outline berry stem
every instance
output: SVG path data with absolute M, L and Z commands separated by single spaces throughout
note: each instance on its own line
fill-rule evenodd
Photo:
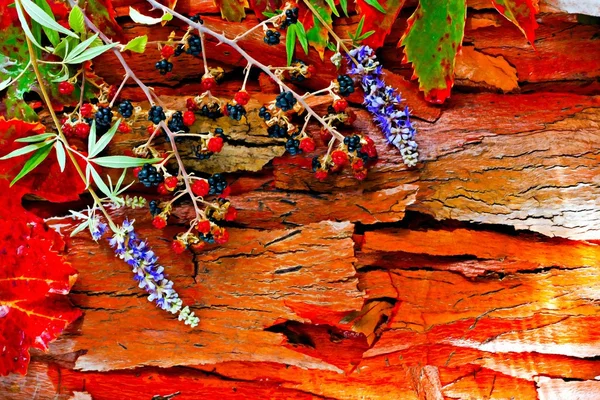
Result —
M 272 17 L 267 20 L 264 21 L 251 28 L 242 34 L 237 36 L 232 40 L 236 42 L 238 41 L 245 37 L 260 27 L 266 27 L 267 24 L 273 22 L 281 16 L 280 14 L 277 15 Z
M 155 0 L 146 0 L 154 7 L 170 14 L 201 32 L 203 32 L 215 38 L 220 42 L 228 45 L 238 52 L 248 63 L 260 69 L 264 72 L 276 83 L 281 87 L 290 92 L 309 114 L 311 115 L 336 138 L 341 141 L 344 137 L 339 132 L 329 125 L 304 101 L 303 97 L 299 95 L 278 78 L 271 70 L 271 69 L 258 61 L 251 56 L 243 49 L 239 45 L 236 41 L 228 38 L 222 34 L 220 34 L 198 23 L 193 22 L 188 18 L 164 5 L 160 4 Z M 68 0 L 71 2 L 74 0 Z
M 110 108 L 112 108 L 114 103 L 118 97 L 125 84 L 129 78 L 129 75 L 126 73 L 124 78 L 109 105 Z
M 245 69 L 245 75 L 242 87 L 241 86 L 241 91 L 245 91 L 246 86 L 249 75 L 251 70 L 252 64 L 250 63 L 249 62 Z
M 199 35 L 201 43 L 201 50 L 203 59 L 204 71 L 204 75 L 209 74 L 209 70 L 206 55 L 205 39 L 204 34 L 203 32 L 199 30 Z

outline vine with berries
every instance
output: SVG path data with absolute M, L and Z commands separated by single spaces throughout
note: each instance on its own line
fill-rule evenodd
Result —
M 314 36 L 299 19 L 299 6 L 295 3 L 286 3 L 278 11 L 265 13 L 267 19 L 241 35 L 231 38 L 208 27 L 200 15 L 186 16 L 154 0 L 146 0 L 149 5 L 163 13 L 161 18 L 149 17 L 131 8 L 130 17 L 136 22 L 150 25 L 176 19 L 188 27 L 180 39 L 173 33 L 159 45 L 161 57 L 154 67 L 162 76 L 171 73 L 174 67 L 173 59 L 184 55 L 198 59 L 203 69 L 199 94 L 186 100 L 186 110 L 168 109 L 153 90 L 138 78 L 122 56 L 123 51 L 144 52 L 148 42 L 144 35 L 124 44 L 113 42 L 73 0 L 69 0 L 68 29 L 32 0 L 15 0 L 15 7 L 29 57 L 26 69 L 32 67 L 43 100 L 55 126 L 55 130 L 18 140 L 28 144 L 1 158 L 6 159 L 32 153 L 13 183 L 29 173 L 53 151 L 62 171 L 69 160 L 94 200 L 85 211 L 71 211 L 71 216 L 80 221 L 72 236 L 87 229 L 96 242 L 106 236 L 116 256 L 128 264 L 140 288 L 148 292 L 148 299 L 194 328 L 199 322 L 198 316 L 183 302 L 149 244 L 136 233 L 133 220 L 125 219 L 118 224 L 110 210 L 124 207 L 135 208 L 148 207 L 154 227 L 162 229 L 166 227 L 176 206 L 186 199 L 191 202 L 194 212 L 187 229 L 177 234 L 171 244 L 175 253 L 226 243 L 230 236 L 224 224 L 236 220 L 237 212 L 229 200 L 230 189 L 224 175 L 201 176 L 188 170 L 176 146 L 183 137 L 194 141 L 194 156 L 199 160 L 206 160 L 223 149 L 229 137 L 225 129 L 217 127 L 208 132 L 197 132 L 198 119 L 218 120 L 223 116 L 235 121 L 247 120 L 251 95 L 245 88 L 252 70 L 263 72 L 277 85 L 280 93 L 257 110 L 268 136 L 283 141 L 289 155 L 314 152 L 318 145 L 306 131 L 310 121 L 318 123 L 327 145 L 322 154 L 311 159 L 316 179 L 324 181 L 333 173 L 348 167 L 359 181 L 366 179 L 368 168 L 377 160 L 377 151 L 371 138 L 350 128 L 355 118 L 347 99 L 356 89 L 356 81 L 360 84 L 367 108 L 390 142 L 399 148 L 407 165 L 414 166 L 418 157 L 413 127 L 407 106 L 402 106 L 399 94 L 383 82 L 381 68 L 372 50 L 359 44 L 373 32 L 362 33 L 364 18 L 350 41 L 340 39 L 319 12 L 307 2 L 308 10 L 336 43 L 331 61 L 340 71 L 336 79 L 323 89 L 300 94 L 285 82 L 301 82 L 315 74 L 315 68 L 294 57 L 296 41 L 306 51 Z M 224 78 L 223 69 L 208 66 L 205 41 L 207 36 L 237 52 L 247 63 L 241 88 L 231 99 L 219 98 L 212 93 Z M 243 49 L 238 42 L 249 33 L 261 29 L 264 33 L 264 44 L 277 47 L 284 36 L 288 63 L 280 67 L 264 65 Z M 91 71 L 91 61 L 104 52 L 112 52 L 126 72 L 118 88 L 99 83 Z M 133 155 L 104 155 L 117 133 L 126 133 L 142 121 L 147 121 L 148 141 L 132 149 Z M 69 97 L 78 94 L 79 100 L 60 117 L 54 110 L 51 95 L 47 89 L 47 66 L 54 72 L 50 76 L 61 96 Z M 155 188 L 161 198 L 147 203 L 143 197 L 130 197 L 124 193 L 136 182 L 124 184 L 127 168 L 132 168 L 137 181 L 147 188 Z M 145 95 L 150 106 L 147 110 L 121 97 L 122 90 L 132 79 Z M 316 96 L 328 99 L 327 114 L 321 115 L 310 106 L 308 100 Z M 123 169 L 122 174 L 114 185 L 109 175 L 102 176 L 102 168 Z M 171 148 L 166 153 L 159 150 L 156 142 L 165 139 Z M 71 144 L 74 139 L 87 143 L 86 152 Z M 87 85 L 96 88 L 96 96 L 87 96 Z M 8 88 L 16 79 L 10 78 L 2 83 Z M 176 170 L 169 169 L 170 161 L 176 164 Z M 43 39 L 34 32 L 47 34 Z

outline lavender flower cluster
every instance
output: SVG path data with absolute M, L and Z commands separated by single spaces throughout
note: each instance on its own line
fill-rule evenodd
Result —
M 147 242 L 139 239 L 134 230 L 133 221 L 125 220 L 121 226 L 117 228 L 109 242 L 114 251 L 117 256 L 131 266 L 134 274 L 134 279 L 139 282 L 139 287 L 145 290 L 149 293 L 148 300 L 153 301 L 164 310 L 175 314 L 179 313 L 178 319 L 182 321 L 187 325 L 194 327 L 198 325 L 199 319 L 187 306 L 182 308 L 182 302 L 177 293 L 173 288 L 173 282 L 167 279 L 164 273 L 164 267 L 157 263 L 158 259 L 154 252 L 150 248 Z
M 402 100 L 399 93 L 392 87 L 388 85 L 382 80 L 382 67 L 377 60 L 374 50 L 368 46 L 362 46 L 350 51 L 350 55 L 360 64 L 356 65 L 348 58 L 349 74 L 360 78 L 361 85 L 364 91 L 364 103 L 368 111 L 374 115 L 373 119 L 380 127 L 389 142 L 399 149 L 405 166 L 412 167 L 416 165 L 418 160 L 417 144 L 414 139 L 416 131 L 410 120 L 410 114 L 407 106 L 402 108 L 400 104 Z

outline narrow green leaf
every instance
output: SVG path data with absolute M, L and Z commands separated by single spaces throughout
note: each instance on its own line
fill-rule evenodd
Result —
M 379 11 L 385 14 L 386 12 L 386 10 L 379 4 L 377 0 L 364 0 L 367 4 L 375 8 Z
M 42 27 L 46 35 L 53 46 L 57 46 L 60 41 L 59 33 L 54 30 L 46 27 Z M 54 21 L 56 21 L 52 10 L 46 0 L 35 0 L 35 3 L 42 8 L 45 13 Z
M 69 25 L 73 31 L 80 33 L 84 33 L 85 31 L 84 14 L 78 6 L 74 6 L 71 11 L 68 19 Z
M 90 133 L 88 137 L 88 158 L 90 153 L 91 155 L 93 150 L 96 143 L 96 122 L 97 121 L 93 120 L 92 125 L 90 129 Z
M 48 155 L 53 147 L 51 143 L 49 143 L 40 148 L 39 148 L 25 164 L 22 169 L 19 173 L 13 180 L 10 184 L 11 187 L 19 180 L 31 171 L 41 163 Z
M 77 226 L 77 228 L 72 231 L 70 235 L 71 238 L 84 230 L 89 226 L 90 220 L 88 219 Z
M 294 53 L 295 49 L 296 37 L 296 24 L 292 24 L 287 28 L 286 39 L 286 44 L 287 62 L 288 67 L 291 63 Z
M 167 12 L 165 12 L 161 18 L 162 21 L 171 21 L 173 19 L 173 15 Z
M 340 17 L 340 16 L 336 8 L 336 6 L 334 0 L 326 0 L 327 3 L 330 7 L 332 12 L 335 16 Z
M 305 29 L 301 22 L 298 21 L 296 25 L 296 31 L 298 39 L 306 55 L 307 53 L 308 55 L 308 42 Z
M 272 12 L 264 11 L 263 14 L 265 16 L 268 18 L 274 17 L 274 16 L 279 14 Z
M 337 50 L 335 44 L 331 43 L 330 41 L 327 45 L 327 49 L 329 49 L 331 51 L 336 52 Z
M 27 14 L 34 20 L 44 27 L 51 29 L 69 36 L 78 37 L 76 34 L 60 25 L 54 20 L 41 8 L 36 4 L 30 0 L 19 0 Z
M 112 196 L 111 192 L 102 179 L 98 173 L 94 168 L 90 166 L 89 170 L 91 173 L 93 180 L 100 191 L 106 195 L 107 197 L 112 198 Z
M 115 168 L 124 168 L 141 166 L 147 163 L 151 164 L 156 163 L 161 161 L 162 159 L 158 158 L 152 159 L 146 159 L 127 156 L 104 156 L 106 157 L 101 157 L 90 160 L 96 164 L 104 167 Z
M 41 134 L 36 135 L 20 138 L 15 140 L 15 142 L 28 143 L 38 142 L 43 141 L 49 138 L 54 137 L 57 135 L 53 133 L 43 133 Z
M 365 20 L 365 16 L 363 15 L 358 25 L 354 35 L 355 37 L 359 37 L 362 33 L 362 32 L 364 25 Z
M 144 36 L 139 36 L 131 40 L 125 45 L 121 51 L 124 51 L 129 50 L 138 53 L 144 53 L 146 46 L 148 38 L 147 35 L 142 35 Z
M 75 46 L 72 51 L 67 53 L 64 59 L 64 63 L 68 63 L 70 59 L 75 57 L 81 54 L 85 49 L 89 47 L 94 40 L 98 37 L 97 33 L 95 34 L 84 41 Z
M 124 180 L 127 170 L 128 169 L 124 169 L 115 187 L 115 191 L 117 191 L 118 192 Z
M 85 61 L 90 60 L 98 56 L 108 50 L 116 46 L 117 42 L 104 45 L 87 49 L 80 55 L 69 60 L 69 64 L 79 64 Z
M 94 157 L 104 150 L 104 149 L 110 142 L 114 136 L 116 132 L 121 121 L 119 118 L 114 125 L 99 139 L 97 143 L 94 144 L 91 150 L 88 155 L 89 159 Z
M 375 31 L 373 30 L 368 32 L 367 32 L 355 40 L 360 41 L 361 41 L 369 37 L 375 33 Z
M 340 5 L 346 17 L 348 17 L 349 16 L 348 11 L 347 0 L 340 0 Z
M 61 141 L 56 141 L 55 143 L 55 147 L 57 159 L 61 172 L 64 172 L 66 160 L 66 156 L 64 147 Z
M 39 149 L 40 148 L 47 145 L 47 143 L 43 142 L 39 143 L 36 143 L 22 147 L 13 151 L 10 153 L 2 157 L 0 157 L 0 160 L 4 160 L 12 158 L 26 154 Z
M 40 49 L 44 50 L 45 51 L 44 47 L 42 47 L 36 39 L 31 31 L 26 19 L 24 15 L 24 12 L 19 1 L 15 2 L 17 14 L 22 28 L 25 34 L 34 45 Z

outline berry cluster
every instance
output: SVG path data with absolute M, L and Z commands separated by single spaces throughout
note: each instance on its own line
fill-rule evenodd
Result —
M 327 154 L 321 157 L 314 157 L 312 163 L 312 168 L 317 179 L 322 181 L 326 179 L 329 171 L 338 171 L 350 163 L 355 178 L 359 180 L 364 180 L 367 175 L 366 167 L 367 163 L 377 158 L 377 152 L 373 140 L 367 136 L 353 135 L 344 138 L 343 143 L 335 150 L 331 154 Z
M 281 34 L 280 32 L 273 29 L 267 29 L 265 32 L 264 43 L 268 44 L 269 45 L 276 45 L 280 43 L 280 38 Z
M 134 174 L 143 185 L 148 188 L 153 186 L 157 186 L 164 181 L 164 177 L 158 172 L 157 168 L 149 164 L 144 164 L 142 168 L 134 168 Z
M 286 28 L 290 25 L 293 24 L 297 23 L 299 15 L 299 8 L 296 7 L 292 8 L 286 9 L 284 14 L 286 19 L 282 22 L 281 27 L 285 29 Z
M 113 113 L 109 107 L 98 107 L 97 111 L 95 114 L 95 118 L 97 130 L 98 133 L 101 134 L 105 133 L 109 130 L 112 123 Z
M 226 115 L 227 115 L 232 119 L 238 121 L 240 121 L 242 117 L 246 116 L 247 112 L 243 105 L 239 104 L 227 104 L 226 107 Z
M 276 100 L 275 105 L 283 111 L 288 111 L 292 109 L 296 105 L 297 101 L 292 92 L 288 92 L 282 91 L 276 98 Z
M 119 104 L 118 109 L 119 114 L 125 118 L 129 118 L 133 115 L 134 109 L 133 105 L 132 104 L 129 100 L 124 100 Z
M 162 121 L 166 120 L 166 116 L 164 111 L 162 107 L 160 106 L 153 105 L 150 109 L 148 113 L 148 120 L 152 122 L 153 122 L 154 125 L 158 125 Z
M 345 97 L 349 96 L 350 94 L 354 92 L 354 82 L 350 76 L 346 75 L 339 75 L 337 78 L 337 85 L 339 94 Z

